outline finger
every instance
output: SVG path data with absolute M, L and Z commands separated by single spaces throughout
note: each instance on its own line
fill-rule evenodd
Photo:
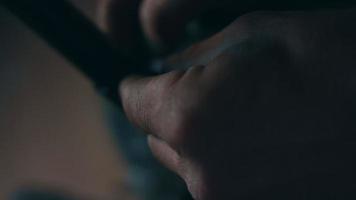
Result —
M 228 49 L 244 40 L 248 37 L 250 33 L 248 29 L 245 24 L 240 22 L 240 20 L 236 20 L 235 22 L 228 26 L 220 32 L 217 33 L 211 37 L 203 41 L 193 45 L 181 52 L 174 54 L 170 56 L 164 60 L 162 65 L 163 71 L 170 71 L 176 69 L 187 69 L 192 66 L 203 65 L 207 65 L 218 56 Z
M 173 89 L 174 84 L 180 79 L 184 72 L 177 71 L 154 77 L 148 77 L 144 78 L 140 77 L 133 77 L 125 79 L 120 85 L 119 91 L 124 110 L 127 116 L 132 123 L 149 134 L 153 134 L 158 137 L 166 141 L 170 141 L 171 138 L 169 128 L 173 126 L 174 121 L 172 120 L 172 116 L 167 116 L 170 114 L 169 110 L 172 109 L 168 106 L 174 92 Z
M 141 8 L 140 13 L 142 25 L 145 32 L 149 40 L 160 47 L 165 46 L 174 46 L 177 41 L 184 31 L 186 24 L 194 18 L 198 16 L 206 9 L 210 6 L 210 1 L 202 0 L 173 0 L 175 1 L 167 0 L 145 0 Z
M 170 170 L 178 174 L 179 175 L 181 175 L 180 158 L 180 157 L 177 152 L 173 149 L 165 142 L 164 141 L 157 138 L 155 136 L 149 135 L 148 138 L 148 143 L 151 150 L 156 159 L 162 164 Z
M 140 25 L 138 11 L 139 13 L 139 5 L 142 0 L 99 0 L 99 14 L 98 19 L 101 27 L 115 43 L 123 47 L 131 49 L 138 45 L 138 39 L 140 36 Z
M 163 61 L 162 67 L 164 71 L 169 71 L 177 69 L 187 69 L 193 66 L 202 65 L 206 65 L 220 53 L 226 46 L 223 42 L 225 36 L 223 32 L 217 34 L 206 40 L 199 43 L 195 44 L 183 51 L 172 55 L 167 58 Z
M 209 38 L 196 44 L 195 44 L 181 52 L 172 55 L 165 59 L 162 63 L 162 71 L 168 71 L 176 69 L 187 69 L 192 66 L 207 65 L 216 58 L 227 50 L 233 48 L 237 45 L 243 43 L 251 38 L 265 38 L 265 27 L 258 25 L 260 24 L 264 24 L 270 20 L 270 16 L 264 13 L 257 15 L 245 15 L 238 18 L 233 22 L 221 31 Z

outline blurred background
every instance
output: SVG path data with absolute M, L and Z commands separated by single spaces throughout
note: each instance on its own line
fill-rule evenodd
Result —
M 16 18 L 0 6 L 0 199 L 8 199 L 15 191 L 22 190 L 54 191 L 80 200 L 99 199 L 103 200 L 120 199 L 124 200 L 129 199 L 190 199 L 181 181 L 175 176 L 162 167 L 152 158 L 147 146 L 145 137 L 129 125 L 120 111 L 105 99 L 97 94 L 89 81 L 71 66 L 71 64 L 58 54 Z M 96 17 L 97 0 L 70 0 L 81 10 L 94 21 Z

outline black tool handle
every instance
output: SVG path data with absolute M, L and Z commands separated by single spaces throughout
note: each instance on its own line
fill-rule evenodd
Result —
M 88 19 L 77 9 L 66 0 L 0 0 L 0 3 L 23 21 L 28 26 L 37 33 L 44 39 L 55 49 L 71 62 L 82 72 L 94 82 L 97 88 L 110 98 L 116 102 L 118 101 L 116 88 L 119 82 L 125 77 L 130 74 L 137 73 L 143 73 L 135 64 L 130 57 L 119 51 L 111 46 L 106 36 Z

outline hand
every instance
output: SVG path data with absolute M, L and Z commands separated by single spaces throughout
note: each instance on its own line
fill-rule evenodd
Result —
M 213 0 L 180 0 L 176 1 L 156 0 L 102 0 L 100 6 L 101 10 L 100 18 L 100 22 L 103 27 L 116 42 L 122 47 L 132 48 L 140 45 L 136 43 L 143 42 L 138 39 L 140 36 L 141 29 L 143 29 L 145 36 L 150 42 L 156 46 L 169 46 L 176 42 L 184 30 L 185 25 L 193 18 L 197 17 L 202 11 L 210 7 Z
M 167 60 L 167 66 L 179 65 L 182 69 L 154 77 L 131 77 L 121 83 L 120 92 L 126 114 L 133 123 L 149 134 L 148 141 L 154 155 L 165 165 L 183 178 L 193 196 L 198 200 L 235 199 L 239 197 L 255 197 L 259 195 L 276 199 L 281 198 L 294 198 L 306 195 L 318 197 L 350 189 L 348 180 L 354 181 L 347 173 L 352 172 L 354 145 L 348 145 L 354 137 L 355 90 L 356 42 L 355 10 L 345 11 L 264 13 L 254 13 L 241 17 L 220 33 L 178 55 Z
M 142 49 L 143 38 L 146 38 L 154 46 L 159 48 L 171 50 L 177 43 L 181 42 L 182 37 L 188 23 L 196 19 L 200 18 L 203 13 L 221 13 L 213 16 L 224 16 L 228 15 L 232 17 L 227 17 L 228 21 L 244 13 L 256 10 L 285 10 L 314 8 L 332 6 L 335 4 L 351 4 L 352 0 L 336 0 L 312 1 L 308 0 L 290 1 L 268 0 L 270 1 L 260 0 L 255 1 L 217 0 L 176 0 L 172 1 L 166 0 L 100 0 L 100 23 L 105 31 L 108 32 L 112 39 L 122 48 L 132 52 L 133 50 Z M 226 23 L 225 19 L 220 19 L 213 18 L 209 24 L 222 21 Z M 143 30 L 145 36 L 141 35 Z

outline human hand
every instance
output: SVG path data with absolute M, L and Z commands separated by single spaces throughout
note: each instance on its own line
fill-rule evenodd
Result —
M 203 14 L 212 15 L 213 19 L 209 19 L 209 24 L 216 23 L 230 23 L 230 19 L 233 19 L 244 13 L 259 10 L 285 10 L 298 9 L 317 8 L 331 6 L 335 4 L 350 4 L 351 0 L 341 0 L 337 1 L 333 0 L 315 1 L 304 0 L 294 1 L 280 1 L 276 0 L 264 1 L 265 0 L 249 1 L 221 0 L 177 0 L 173 1 L 161 0 L 100 0 L 100 17 L 99 21 L 103 28 L 120 47 L 132 52 L 133 50 L 142 49 L 143 39 L 147 39 L 153 46 L 164 49 L 172 50 L 182 39 L 186 30 L 187 24 L 197 19 L 201 18 Z M 220 19 L 215 19 L 224 16 Z
M 354 136 L 355 102 L 356 30 L 354 9 L 343 11 L 264 13 L 254 13 L 241 17 L 224 30 L 211 38 L 167 60 L 166 66 L 180 69 L 155 77 L 130 77 L 120 84 L 120 93 L 125 111 L 129 119 L 148 134 L 148 141 L 154 155 L 165 165 L 183 178 L 193 196 L 198 200 L 237 199 L 241 197 L 251 198 L 260 195 L 266 198 L 296 198 L 304 196 L 312 197 L 349 190 L 353 178 L 348 177 L 353 168 L 352 143 Z
M 130 48 L 137 47 L 142 40 L 138 39 L 143 36 L 140 35 L 142 30 L 149 42 L 155 46 L 169 46 L 176 42 L 183 32 L 186 24 L 192 19 L 196 17 L 204 10 L 212 6 L 212 0 L 205 1 L 201 0 L 180 0 L 176 1 L 154 0 L 104 0 L 100 2 L 100 23 L 104 29 L 108 32 L 112 39 L 118 43 L 121 47 Z

